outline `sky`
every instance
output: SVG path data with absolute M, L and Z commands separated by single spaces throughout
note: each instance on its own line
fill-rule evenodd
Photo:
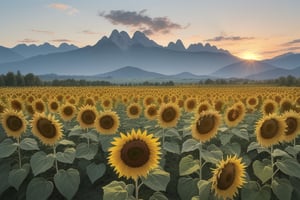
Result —
M 130 37 L 136 31 L 142 31 L 151 39 L 155 40 L 160 45 L 167 46 L 169 42 L 181 39 L 186 47 L 195 43 L 209 44 L 228 50 L 234 55 L 244 58 L 261 60 L 266 59 L 289 52 L 300 53 L 300 0 L 294 0 L 175 0 L 74 0 L 59 0 L 55 1 L 45 0 L 0 0 L 0 45 L 10 48 L 22 43 L 39 45 L 48 42 L 56 46 L 64 42 L 82 47 L 96 44 L 104 35 L 109 36 L 113 29 L 129 32 Z

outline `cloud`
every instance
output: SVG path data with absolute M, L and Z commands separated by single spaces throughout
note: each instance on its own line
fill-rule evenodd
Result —
M 45 30 L 31 29 L 31 31 L 37 33 L 50 34 L 54 34 L 54 32 Z
M 205 41 L 209 42 L 213 42 L 228 41 L 236 41 L 247 40 L 251 40 L 255 38 L 253 37 L 249 37 L 233 36 L 218 36 L 210 39 L 205 40 Z
M 70 43 L 75 42 L 73 40 L 65 39 L 53 39 L 55 40 L 51 40 L 51 42 L 64 43 Z
M 88 30 L 84 30 L 81 32 L 85 34 L 92 35 L 99 34 L 99 32 L 95 32 Z
M 78 13 L 79 11 L 79 10 L 69 5 L 65 4 L 57 3 L 52 4 L 48 5 L 48 7 L 61 11 L 62 11 L 68 14 L 69 15 L 74 15 Z
M 187 28 L 177 23 L 172 22 L 169 18 L 165 17 L 153 17 L 155 18 L 150 17 L 145 14 L 147 10 L 146 11 L 145 9 L 138 12 L 133 11 L 115 10 L 111 10 L 107 15 L 105 12 L 99 13 L 99 16 L 103 17 L 111 22 L 111 23 L 115 25 L 119 25 L 119 24 L 131 27 L 137 28 L 141 31 L 148 35 L 154 34 L 156 32 L 166 34 L 172 31 L 173 30 Z
M 288 48 L 284 48 L 275 50 L 267 51 L 262 52 L 262 54 L 271 54 L 278 53 L 287 52 L 291 52 L 295 51 L 300 50 L 300 47 L 290 47 Z
M 300 39 L 296 39 L 291 41 L 290 41 L 281 45 L 286 46 L 297 44 L 300 43 Z
M 24 43 L 36 43 L 40 41 L 32 39 L 26 38 L 22 40 L 20 40 L 17 42 Z

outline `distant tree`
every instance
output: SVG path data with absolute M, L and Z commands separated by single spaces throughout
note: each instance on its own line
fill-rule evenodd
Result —
M 7 86 L 16 86 L 17 85 L 16 78 L 15 74 L 12 72 L 8 72 L 6 75 L 5 79 L 6 85 Z
M 26 74 L 24 77 L 24 81 L 26 86 L 34 86 L 35 84 L 35 78 L 34 74 L 30 73 Z
M 16 78 L 16 82 L 17 86 L 24 86 L 25 84 L 24 78 L 22 74 L 21 74 L 19 70 L 17 72 Z
M 5 76 L 4 75 L 0 75 L 0 86 L 6 86 L 5 80 Z

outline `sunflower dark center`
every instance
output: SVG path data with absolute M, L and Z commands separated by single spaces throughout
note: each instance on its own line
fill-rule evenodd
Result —
M 37 121 L 37 128 L 40 134 L 45 137 L 47 138 L 51 138 L 55 137 L 57 131 L 55 126 L 54 126 L 50 120 L 43 118 L 42 118 Z
M 87 99 L 86 102 L 87 106 L 88 105 L 94 106 L 94 101 L 91 99 Z
M 44 111 L 44 107 L 43 103 L 39 102 L 38 101 L 35 105 L 36 110 L 40 111 L 40 112 Z
M 214 128 L 215 124 L 215 120 L 214 116 L 209 115 L 205 115 L 205 116 L 199 118 L 197 122 L 196 127 L 198 131 L 199 134 L 206 134 L 208 133 Z
M 12 108 L 15 110 L 19 111 L 22 110 L 22 106 L 20 102 L 18 101 L 12 101 L 11 105 L 12 103 Z
M 229 163 L 225 165 L 220 174 L 218 178 L 217 179 L 217 187 L 222 190 L 225 190 L 232 186 L 233 182 L 234 183 L 236 172 L 235 165 L 233 163 Z
M 147 163 L 150 157 L 150 151 L 147 145 L 144 141 L 140 140 L 133 140 L 126 143 L 121 150 L 121 158 L 125 164 L 131 167 L 135 168 L 140 167 Z
M 89 110 L 86 110 L 82 113 L 81 118 L 82 122 L 89 125 L 94 123 L 95 119 L 96 119 L 96 115 L 93 111 Z
M 292 117 L 289 117 L 285 120 L 288 127 L 287 126 L 287 131 L 285 133 L 286 135 L 290 135 L 294 133 L 297 128 L 298 124 L 297 125 L 297 121 L 296 119 Z
M 196 104 L 194 100 L 189 100 L 187 103 L 187 108 L 190 109 L 194 109 Z
M 167 108 L 163 110 L 162 115 L 162 120 L 165 122 L 169 122 L 173 121 L 176 117 L 176 110 L 172 107 L 167 107 Z
M 51 106 L 51 109 L 56 110 L 58 109 L 58 105 L 57 102 L 52 102 L 50 106 Z
M 251 100 L 250 98 L 248 102 L 249 104 L 250 105 L 256 105 L 257 102 L 255 98 L 251 98 Z
M 6 121 L 6 124 L 9 129 L 13 131 L 17 131 L 21 129 L 23 125 L 22 121 L 19 117 L 15 116 L 9 116 Z
M 283 112 L 288 111 L 292 109 L 292 104 L 289 102 L 283 102 L 281 106 L 281 112 Z
M 105 100 L 103 103 L 103 104 L 105 107 L 109 107 L 110 105 L 110 101 L 109 100 Z
M 34 110 L 32 106 L 33 105 L 27 105 L 26 108 L 27 112 L 33 115 L 34 114 Z
M 264 139 L 268 139 L 272 138 L 278 134 L 279 127 L 278 125 L 278 121 L 274 119 L 268 119 L 270 120 L 266 120 L 263 124 L 260 131 L 261 131 L 261 135 Z
M 208 106 L 206 105 L 203 105 L 199 106 L 199 108 L 198 113 L 202 113 L 200 112 L 204 111 L 208 110 Z
M 106 115 L 102 117 L 101 117 L 99 121 L 101 127 L 105 129 L 109 129 L 113 127 L 114 125 L 114 120 L 110 115 Z
M 0 104 L 0 113 L 3 113 L 5 108 L 4 107 L 4 106 Z
M 215 110 L 217 111 L 221 111 L 223 104 L 221 101 L 217 101 L 215 104 Z
M 74 112 L 71 106 L 66 106 L 63 110 L 64 114 L 68 116 L 71 116 L 73 113 Z
M 136 106 L 131 106 L 129 110 L 130 114 L 135 115 L 137 115 L 139 111 L 138 107 Z
M 147 111 L 148 115 L 153 116 L 157 114 L 157 111 L 155 107 L 150 107 Z
M 146 105 L 150 105 L 153 101 L 153 99 L 151 98 L 147 98 L 145 102 L 146 102 Z
M 273 104 L 271 103 L 267 103 L 269 104 L 266 104 L 265 108 L 265 112 L 268 114 L 270 114 L 274 112 L 275 108 Z
M 236 109 L 231 109 L 228 113 L 228 115 L 227 116 L 229 121 L 235 121 L 239 116 L 239 111 Z

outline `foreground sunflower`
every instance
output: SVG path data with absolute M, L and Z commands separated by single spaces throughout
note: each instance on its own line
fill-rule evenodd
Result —
M 195 98 L 189 97 L 191 98 L 186 99 L 184 103 L 184 108 L 186 112 L 190 112 L 194 111 L 194 110 L 197 106 L 197 102 Z
M 40 141 L 46 145 L 52 146 L 53 145 L 59 140 L 63 137 L 62 131 L 62 125 L 59 121 L 55 119 L 54 115 L 49 114 L 47 117 L 44 113 L 35 113 L 31 122 L 32 131 L 33 135 L 34 135 L 40 139 Z
M 2 126 L 7 135 L 13 137 L 17 139 L 21 136 L 21 134 L 25 132 L 27 123 L 25 117 L 21 111 L 19 112 L 15 110 L 11 110 L 7 109 L 2 113 L 1 118 L 1 120 Z
M 116 133 L 117 130 L 120 124 L 119 117 L 116 112 L 110 111 L 103 111 L 105 112 L 101 112 L 99 116 L 96 119 L 95 125 L 96 129 L 99 133 L 106 134 L 112 134 Z
M 268 99 L 264 101 L 262 107 L 262 111 L 264 115 L 268 115 L 271 114 L 276 113 L 278 109 L 278 105 L 277 102 L 271 99 Z
M 75 117 L 76 113 L 76 108 L 73 104 L 67 103 L 65 104 L 60 107 L 60 111 L 59 111 L 61 118 L 65 121 L 70 121 Z
M 113 147 L 109 148 L 109 164 L 113 167 L 115 172 L 118 174 L 119 178 L 123 176 L 129 179 L 131 178 L 136 181 L 140 177 L 146 177 L 151 169 L 158 167 L 160 156 L 160 149 L 158 139 L 153 137 L 153 134 L 147 134 L 147 131 L 141 132 L 141 130 L 136 131 L 132 129 L 131 133 L 127 133 L 127 135 L 121 133 L 121 137 L 116 137 L 112 143 Z
M 126 111 L 127 115 L 130 119 L 134 119 L 139 118 L 140 115 L 142 111 L 142 107 L 137 103 L 133 103 L 128 106 Z
M 230 127 L 234 127 L 236 126 L 244 119 L 246 110 L 244 104 L 242 102 L 238 102 L 236 103 L 230 107 L 226 109 L 224 117 L 224 120 L 227 126 Z
M 287 128 L 284 135 L 284 141 L 289 142 L 293 141 L 300 133 L 300 114 L 295 112 L 295 111 L 290 110 L 292 111 L 289 111 L 285 112 L 282 116 L 286 123 L 287 127 Z
M 245 168 L 246 168 L 245 164 L 241 162 L 241 158 L 239 158 L 239 159 L 235 156 L 231 157 L 227 157 L 227 159 L 226 160 L 222 160 L 217 164 L 217 168 L 213 170 L 212 185 L 212 191 L 213 189 L 215 194 L 218 198 L 227 199 L 233 199 L 236 195 L 238 193 L 238 189 L 242 187 L 245 183 L 245 176 L 246 176 L 245 172 Z
M 77 115 L 77 121 L 78 121 L 81 128 L 84 129 L 89 128 L 93 128 L 95 126 L 95 122 L 97 115 L 97 111 L 95 107 L 90 105 L 85 105 L 79 109 L 79 111 Z
M 158 121 L 159 125 L 163 128 L 174 127 L 176 126 L 178 121 L 180 117 L 180 110 L 178 105 L 173 103 L 168 103 L 166 104 L 162 104 L 159 109 L 158 112 Z
M 216 135 L 219 127 L 221 123 L 221 117 L 217 111 L 203 111 L 197 116 L 195 121 L 192 125 L 191 130 L 192 128 L 192 134 L 193 138 L 202 142 L 204 142 L 208 141 Z
M 284 133 L 286 129 L 287 125 L 282 117 L 274 114 L 272 114 L 264 117 L 258 121 L 256 127 L 255 131 L 257 140 L 260 145 L 266 147 L 276 144 L 284 140 Z

